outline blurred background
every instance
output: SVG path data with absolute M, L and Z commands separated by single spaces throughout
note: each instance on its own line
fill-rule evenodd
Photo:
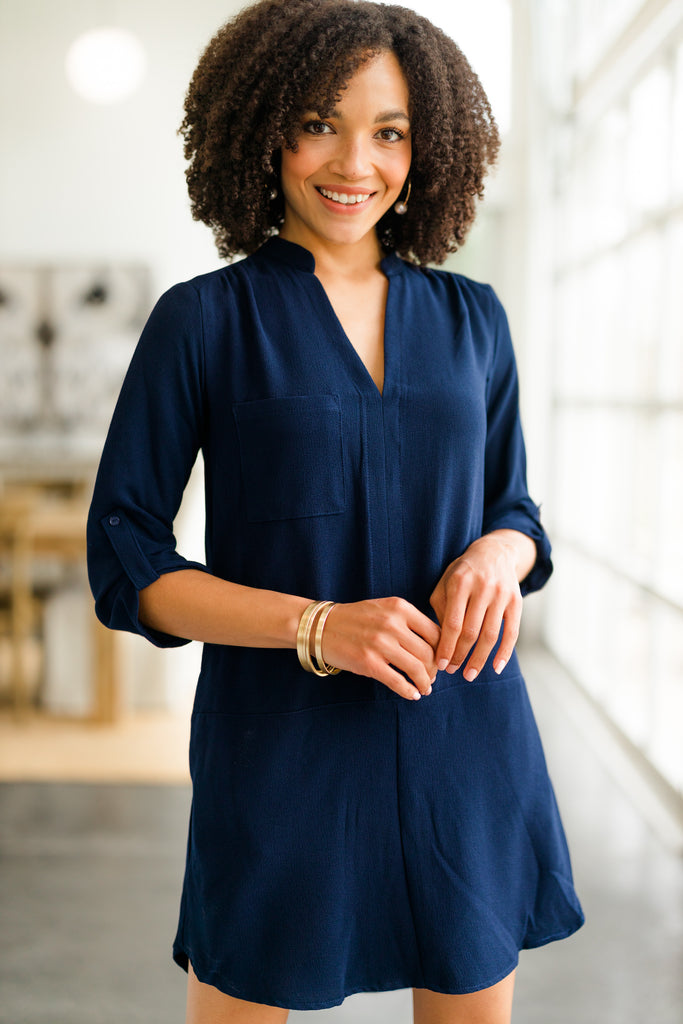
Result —
M 139 332 L 157 296 L 172 284 L 219 266 L 209 230 L 191 220 L 178 127 L 188 80 L 211 34 L 243 5 L 229 0 L 0 0 L 0 587 L 0 843 L 6 895 L 3 1021 L 181 1020 L 181 975 L 165 962 L 179 893 L 188 805 L 187 738 L 199 647 L 160 652 L 134 636 L 110 634 L 95 622 L 85 574 L 83 532 L 88 500 L 109 417 Z M 508 310 L 518 357 L 531 489 L 554 541 L 556 574 L 544 592 L 527 600 L 522 654 L 587 903 L 595 900 L 594 937 L 575 936 L 569 975 L 564 952 L 541 951 L 545 972 L 519 984 L 524 1021 L 681 1021 L 683 807 L 683 0 L 417 0 L 409 4 L 445 29 L 461 46 L 484 82 L 503 133 L 502 155 L 469 241 L 445 266 L 493 284 Z M 55 971 L 42 994 L 26 980 L 48 969 L 60 920 L 71 920 L 73 957 L 90 948 L 93 962 L 84 974 L 99 1015 Z M 202 561 L 202 470 L 195 468 L 177 525 L 179 548 Z M 408 1020 L 406 1004 L 361 995 L 327 1014 L 331 1019 Z M 153 893 L 159 902 L 145 910 L 145 952 L 133 951 L 127 907 L 144 906 Z M 575 981 L 561 1006 L 547 978 Z M 601 978 L 595 956 L 613 962 L 619 981 Z M 119 922 L 100 949 L 102 915 Z M 644 963 L 648 986 L 632 987 Z

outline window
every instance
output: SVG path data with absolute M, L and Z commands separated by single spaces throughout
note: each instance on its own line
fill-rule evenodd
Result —
M 618 727 L 672 785 L 683 793 L 683 763 L 680 738 L 683 705 L 683 302 L 683 14 L 680 4 L 639 3 L 634 0 L 587 1 L 558 7 L 566 38 L 576 38 L 576 67 L 557 61 L 569 79 L 553 94 L 567 97 L 566 108 L 558 112 L 564 134 L 556 155 L 555 196 L 559 226 L 554 275 L 553 490 L 547 508 L 555 544 L 557 575 L 549 591 L 546 633 L 549 644 Z

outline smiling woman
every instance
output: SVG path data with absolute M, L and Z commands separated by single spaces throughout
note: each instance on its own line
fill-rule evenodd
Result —
M 583 923 L 562 828 L 515 650 L 524 593 L 541 588 L 551 573 L 550 545 L 527 490 L 514 354 L 504 312 L 490 287 L 421 264 L 442 259 L 467 233 L 499 140 L 486 96 L 460 49 L 440 31 L 410 10 L 357 0 L 260 0 L 219 31 L 202 57 L 189 88 L 183 125 L 194 214 L 212 227 L 221 254 L 247 253 L 246 259 L 173 288 L 157 302 L 132 361 L 103 453 L 89 520 L 89 565 L 99 618 L 169 648 L 194 638 L 206 643 L 192 720 L 193 807 L 175 959 L 189 973 L 187 1024 L 284 1021 L 288 1010 L 335 1006 L 353 992 L 413 987 L 415 1023 L 509 1024 L 518 951 L 569 935 Z M 177 553 L 172 523 L 198 450 L 203 450 L 206 478 L 206 566 Z
M 306 119 L 313 133 L 332 134 L 331 119 L 354 73 L 381 54 L 394 56 L 411 100 L 406 110 L 406 97 L 374 108 L 374 116 L 399 113 L 410 121 L 388 117 L 386 128 L 411 131 L 411 189 L 420 195 L 419 214 L 412 208 L 402 217 L 390 208 L 376 225 L 382 247 L 415 262 L 440 262 L 463 242 L 472 223 L 489 166 L 496 161 L 499 145 L 498 131 L 484 90 L 461 50 L 441 30 L 406 8 L 344 2 L 337 4 L 313 0 L 264 0 L 256 7 L 248 7 L 212 40 L 190 83 L 182 126 L 188 167 L 187 178 L 194 216 L 212 227 L 221 256 L 252 252 L 282 225 L 285 210 L 280 188 L 280 159 L 297 150 Z
M 281 181 L 285 202 L 285 219 L 280 235 L 311 249 L 311 235 L 334 244 L 352 245 L 364 239 L 377 246 L 374 226 L 398 200 L 410 171 L 411 151 L 408 84 L 394 53 L 383 53 L 362 64 L 343 92 L 341 101 L 324 121 L 306 113 L 294 149 L 284 149 L 281 162 Z

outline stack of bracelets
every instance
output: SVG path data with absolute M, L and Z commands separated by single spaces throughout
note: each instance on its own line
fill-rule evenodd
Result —
M 322 653 L 322 639 L 324 626 L 328 615 L 334 605 L 333 601 L 316 601 L 307 606 L 300 619 L 297 635 L 297 653 L 301 664 L 304 669 L 319 676 L 337 675 L 341 670 L 325 663 Z M 310 643 L 313 636 L 313 644 Z

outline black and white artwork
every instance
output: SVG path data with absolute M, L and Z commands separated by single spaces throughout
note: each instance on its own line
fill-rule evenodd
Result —
M 143 265 L 103 264 L 99 265 L 0 266 L 0 431 L 3 435 L 52 434 L 101 436 L 108 423 L 127 366 L 149 310 L 149 270 Z

